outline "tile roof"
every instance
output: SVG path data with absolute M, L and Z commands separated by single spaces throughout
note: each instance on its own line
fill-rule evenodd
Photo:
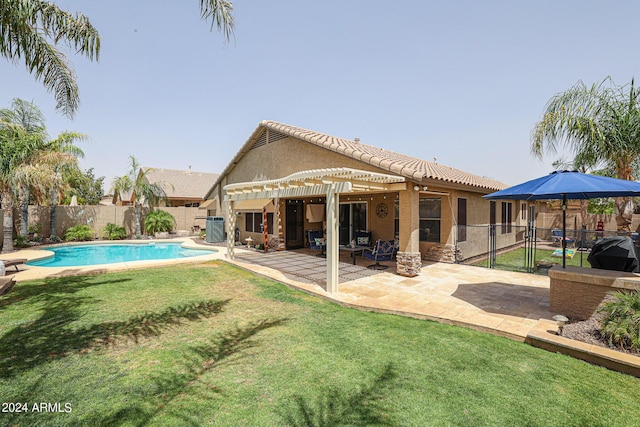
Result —
M 220 176 L 216 173 L 198 172 L 187 170 L 181 170 L 157 168 L 143 167 L 143 171 L 149 171 L 146 178 L 151 182 L 164 182 L 172 184 L 173 188 L 169 185 L 164 188 L 166 193 L 169 198 L 179 198 L 204 199 L 208 191 Z
M 258 126 L 221 174 L 220 177 L 224 177 L 239 160 L 259 139 L 265 129 L 287 136 L 290 136 L 368 164 L 393 174 L 399 175 L 411 180 L 419 182 L 428 179 L 454 184 L 464 185 L 491 192 L 500 190 L 508 187 L 507 185 L 498 181 L 468 173 L 445 165 L 420 159 L 362 143 L 357 141 L 337 137 L 298 127 L 274 121 L 264 120 Z M 213 191 L 213 185 L 209 192 Z
M 286 135 L 295 137 L 313 144 L 347 156 L 413 180 L 432 179 L 447 182 L 466 185 L 491 190 L 498 190 L 508 187 L 504 184 L 491 179 L 475 175 L 444 165 L 420 159 L 351 140 L 336 137 L 297 127 L 273 121 L 262 121 L 258 128 L 267 128 Z

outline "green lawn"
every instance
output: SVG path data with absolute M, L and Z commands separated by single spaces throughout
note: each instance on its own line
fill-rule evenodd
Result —
M 516 271 L 525 271 L 525 252 L 524 248 L 518 248 L 513 250 L 503 253 L 497 255 L 495 268 L 503 270 Z M 535 256 L 535 261 L 540 261 L 544 260 L 554 263 L 562 264 L 562 257 L 552 257 L 554 250 L 536 249 Z M 577 266 L 581 266 L 581 252 L 575 249 L 575 254 L 573 258 L 566 257 L 566 265 Z M 582 266 L 588 268 L 591 266 L 587 260 L 589 252 L 582 252 Z M 487 259 L 473 263 L 474 265 L 486 267 L 489 265 Z M 548 270 L 544 269 L 540 270 L 540 274 L 547 274 Z
M 0 413 L 0 425 L 175 426 L 276 426 L 382 425 L 397 426 L 449 425 L 480 426 L 512 425 L 543 426 L 628 426 L 640 420 L 640 380 L 503 338 L 438 323 L 354 310 L 291 290 L 282 285 L 219 262 L 205 264 L 18 283 L 10 294 L 0 298 L 0 401 L 27 403 L 28 413 Z M 57 403 L 71 412 L 53 413 L 32 412 L 34 402 Z

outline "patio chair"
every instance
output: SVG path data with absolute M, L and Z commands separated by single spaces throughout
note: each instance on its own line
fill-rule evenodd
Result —
M 562 241 L 562 230 L 558 229 L 553 229 L 552 231 L 553 245 L 560 245 L 561 247 Z M 565 237 L 566 245 L 567 246 L 571 245 L 575 245 L 575 239 L 574 239 L 570 237 Z
M 4 263 L 5 269 L 12 266 L 15 267 L 16 272 L 19 272 L 19 265 L 25 264 L 27 261 L 27 259 L 7 259 L 3 260 L 0 260 Z
M 378 239 L 375 244 L 374 249 L 364 249 L 362 256 L 367 259 L 375 261 L 375 264 L 370 265 L 366 268 L 381 270 L 388 268 L 388 266 L 381 265 L 379 261 L 391 261 L 395 254 L 396 250 L 395 240 L 382 240 Z
M 322 230 L 307 230 L 307 236 L 310 249 L 324 251 L 324 234 Z

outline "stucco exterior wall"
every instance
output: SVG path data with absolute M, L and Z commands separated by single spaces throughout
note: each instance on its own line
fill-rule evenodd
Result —
M 84 206 L 56 206 L 56 235 L 63 238 L 65 230 L 72 226 L 84 224 L 88 225 L 96 232 L 96 237 L 100 237 L 105 226 L 110 223 L 125 227 L 129 235 L 133 235 L 135 230 L 135 216 L 133 207 L 94 205 Z M 193 226 L 197 225 L 204 229 L 206 225 L 206 219 L 204 215 L 204 211 L 197 208 L 175 207 L 162 207 L 161 210 L 169 212 L 176 219 L 176 225 L 174 231 L 181 230 L 190 231 Z M 29 206 L 29 224 L 42 224 L 42 230 L 41 235 L 48 237 L 50 233 L 50 206 Z M 14 210 L 14 224 L 19 225 L 19 212 Z M 141 225 L 144 229 L 144 216 L 150 208 L 143 208 Z M 0 239 L 2 236 L 2 230 L 0 230 Z
M 287 137 L 246 151 L 224 177 L 211 194 L 218 196 L 218 200 L 224 200 L 223 186 L 230 184 L 281 178 L 296 172 L 314 169 L 345 167 L 382 173 L 388 172 L 344 155 L 324 149 L 292 137 Z M 411 188 L 415 185 L 428 187 L 426 192 L 422 191 L 419 197 L 433 197 L 441 199 L 441 226 L 440 243 L 419 242 L 419 250 L 423 255 L 429 253 L 442 259 L 439 253 L 444 253 L 447 260 L 451 258 L 450 254 L 455 254 L 457 211 L 457 197 L 467 198 L 467 221 L 468 225 L 482 223 L 487 224 L 489 220 L 489 202 L 481 198 L 484 193 L 460 189 L 460 185 L 449 185 L 440 181 L 426 180 L 420 183 L 407 181 L 407 186 Z M 394 205 L 399 193 L 385 194 L 344 194 L 340 196 L 340 202 L 361 201 L 367 203 L 368 209 L 367 228 L 373 232 L 373 240 L 379 239 L 390 240 L 396 237 L 394 218 Z M 254 242 L 262 243 L 264 239 L 261 233 L 249 233 L 244 230 L 243 214 L 238 221 L 242 241 L 251 236 Z M 472 243 L 468 243 L 466 251 L 474 255 L 478 253 L 486 252 L 486 245 Z M 382 203 L 386 204 L 389 212 L 385 218 L 379 218 L 376 213 L 376 207 Z M 304 230 L 318 229 L 318 223 L 310 224 L 305 219 Z M 286 223 L 285 209 L 280 211 L 283 228 Z M 226 204 L 218 203 L 219 212 L 227 212 Z M 517 215 L 517 206 L 514 206 L 514 222 Z M 306 198 L 305 205 L 309 202 L 311 198 Z M 400 213 L 403 222 L 402 207 Z

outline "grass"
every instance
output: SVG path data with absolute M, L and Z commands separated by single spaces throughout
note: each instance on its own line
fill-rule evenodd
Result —
M 429 425 L 627 426 L 640 419 L 640 387 L 637 379 L 510 340 L 462 328 L 425 321 L 349 309 L 287 288 L 224 263 L 213 263 L 18 283 L 10 294 L 0 297 L 0 395 L 2 402 L 26 402 L 30 409 L 35 402 L 70 404 L 71 413 L 0 413 L 0 425 L 236 426 Z
M 525 248 L 519 248 L 496 255 L 496 269 L 512 271 L 525 271 Z M 552 257 L 553 250 L 541 249 L 536 249 L 535 261 L 540 261 L 544 260 L 554 263 L 562 264 L 562 257 Z M 566 266 L 581 266 L 580 251 L 576 250 L 575 255 L 572 259 L 566 257 Z M 582 266 L 587 267 L 591 267 L 587 260 L 588 252 L 582 253 Z M 473 263 L 474 265 L 486 267 L 489 264 L 487 259 Z M 547 269 L 538 271 L 542 274 L 547 274 Z

